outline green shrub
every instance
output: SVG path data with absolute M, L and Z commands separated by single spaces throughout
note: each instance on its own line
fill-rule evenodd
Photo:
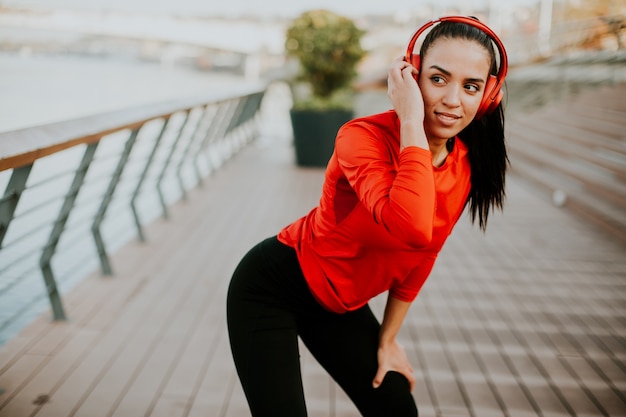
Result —
M 360 42 L 364 32 L 356 26 L 351 19 L 326 10 L 315 10 L 305 12 L 295 19 L 287 30 L 285 46 L 287 55 L 298 59 L 300 66 L 300 73 L 297 80 L 303 82 L 307 85 L 307 90 L 312 96 L 305 100 L 301 98 L 302 94 L 294 94 L 295 101 L 294 106 L 301 108 L 336 108 L 347 107 L 352 104 L 346 103 L 345 97 L 350 96 L 351 84 L 357 74 L 356 69 L 357 64 L 365 54 Z

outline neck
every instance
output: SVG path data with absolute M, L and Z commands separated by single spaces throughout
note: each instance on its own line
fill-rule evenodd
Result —
M 449 152 L 447 146 L 448 139 L 440 139 L 436 140 L 429 140 L 429 148 L 432 156 L 433 166 L 439 167 L 444 163 Z

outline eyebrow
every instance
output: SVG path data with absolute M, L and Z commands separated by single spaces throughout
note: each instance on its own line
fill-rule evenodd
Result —
M 451 73 L 447 70 L 437 65 L 432 65 L 429 67 L 437 70 L 447 76 L 451 76 Z M 465 80 L 469 82 L 480 83 L 485 83 L 485 80 L 481 78 L 469 78 Z

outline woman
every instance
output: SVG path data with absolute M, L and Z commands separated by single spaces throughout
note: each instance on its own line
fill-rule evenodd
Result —
M 415 383 L 412 366 L 395 338 L 412 303 L 429 274 L 442 245 L 465 208 L 484 231 L 490 210 L 502 207 L 507 159 L 504 138 L 500 87 L 506 73 L 506 55 L 500 42 L 488 28 L 472 18 L 448 17 L 424 25 L 412 39 L 406 59 L 394 61 L 388 70 L 388 94 L 394 110 L 350 121 L 338 132 L 335 151 L 328 164 L 319 206 L 271 238 L 264 240 L 249 251 L 236 269 L 229 288 L 227 312 L 231 347 L 236 367 L 253 416 L 306 416 L 299 361 L 298 335 L 319 362 L 350 397 L 363 416 L 417 416 L 417 410 L 411 392 Z M 389 298 L 380 324 L 367 304 L 371 298 L 387 290 Z M 411 52 L 419 34 L 432 25 L 416 57 Z M 499 71 L 493 42 L 499 51 L 501 67 Z

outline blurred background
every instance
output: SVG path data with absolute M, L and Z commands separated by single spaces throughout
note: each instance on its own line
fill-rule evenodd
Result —
M 13 134 L 15 130 L 112 111 L 134 117 L 156 103 L 199 96 L 212 101 L 204 109 L 174 116 L 163 146 L 158 145 L 167 121 L 150 120 L 130 156 L 139 128 L 115 132 L 100 146 L 80 197 L 53 261 L 60 292 L 65 294 L 81 281 L 91 285 L 68 300 L 74 303 L 67 326 L 48 325 L 50 305 L 41 265 L 65 225 L 66 187 L 81 175 L 83 145 L 38 160 L 16 212 L 7 209 L 18 194 L 8 184 L 15 170 L 0 171 L 0 234 L 13 235 L 0 238 L 0 347 L 8 346 L 0 358 L 0 416 L 41 415 L 216 415 L 237 415 L 245 403 L 229 358 L 220 297 L 238 254 L 258 232 L 284 226 L 283 217 L 317 200 L 323 170 L 295 170 L 291 163 L 290 89 L 283 82 L 298 72 L 297 63 L 285 57 L 285 32 L 295 17 L 306 10 L 326 8 L 351 18 L 365 33 L 361 43 L 367 54 L 358 65 L 356 116 L 388 109 L 386 71 L 390 61 L 402 55 L 414 31 L 429 20 L 445 15 L 474 15 L 493 28 L 506 45 L 510 66 L 505 89 L 507 140 L 513 175 L 507 179 L 507 217 L 490 217 L 490 232 L 484 236 L 461 221 L 443 259 L 407 328 L 426 384 L 418 384 L 420 415 L 431 416 L 625 416 L 625 356 L 626 128 L 626 0 L 137 0 L 0 0 L 0 134 L 0 161 L 11 144 L 41 145 L 37 133 L 52 137 L 65 133 L 46 126 Z M 221 147 L 205 146 L 207 138 L 222 146 L 227 131 L 239 125 L 239 101 L 215 102 L 221 93 L 235 97 L 240 90 L 265 90 L 263 112 L 254 149 L 219 174 L 185 209 L 211 218 L 183 218 L 174 237 L 165 235 L 165 222 L 151 249 L 137 244 L 127 250 L 127 274 L 118 280 L 84 280 L 102 267 L 92 234 L 94 224 L 102 222 L 116 183 L 121 182 L 106 218 L 104 239 L 111 254 L 137 236 L 130 205 L 148 173 L 139 203 L 141 221 L 148 223 L 162 215 L 155 191 L 168 167 L 164 189 L 168 203 L 184 199 L 184 185 L 201 185 L 197 154 L 220 155 Z M 329 406 L 343 416 L 341 394 L 305 359 L 306 379 L 321 397 L 312 397 L 324 416 Z M 83 120 L 80 127 L 92 138 L 93 119 Z M 213 174 L 215 167 L 209 158 L 203 173 Z M 157 410 L 137 412 L 138 403 Z M 22 166 L 14 177 L 27 180 Z M 132 166 L 122 174 L 117 162 Z M 49 410 L 67 406 L 68 414 Z M 34 321 L 33 331 L 19 332 Z
M 4 132 L 209 92 L 228 92 L 243 84 L 255 85 L 288 78 L 297 71 L 297 65 L 286 59 L 284 45 L 286 28 L 297 15 L 311 9 L 326 8 L 352 18 L 365 33 L 362 44 L 368 55 L 359 63 L 357 84 L 359 93 L 355 110 L 358 116 L 389 108 L 385 85 L 387 65 L 402 54 L 413 32 L 428 20 L 450 14 L 472 15 L 489 24 L 500 36 L 508 50 L 510 67 L 506 88 L 508 113 L 528 112 L 589 88 L 626 82 L 626 55 L 625 51 L 626 3 L 622 0 L 392 0 L 361 0 L 355 8 L 355 2 L 330 0 L 231 0 L 227 1 L 167 0 L 0 0 L 0 132 Z M 48 305 L 40 279 L 34 274 L 28 282 L 5 275 L 0 277 L 0 346 Z M 275 109 L 274 126 L 266 126 L 265 135 L 275 140 L 290 141 L 287 109 Z M 77 271 L 75 280 L 81 280 L 85 274 Z
M 362 43 L 368 54 L 359 67 L 359 85 L 362 91 L 372 91 L 383 85 L 387 63 L 401 54 L 412 33 L 427 20 L 449 14 L 473 15 L 488 23 L 502 38 L 508 50 L 511 67 L 508 92 L 516 101 L 509 104 L 509 111 L 531 108 L 585 86 L 624 80 L 623 52 L 626 3 L 622 0 L 513 0 L 505 2 L 494 0 L 398 0 L 353 2 L 324 0 L 268 0 L 261 2 L 252 0 L 210 1 L 186 0 L 0 0 L 0 132 L 187 95 L 204 90 L 227 89 L 235 83 L 252 83 L 282 78 L 295 69 L 284 58 L 284 35 L 290 20 L 307 9 L 327 8 L 353 18 L 367 33 Z M 590 60 L 597 70 L 589 72 Z M 365 99 L 363 112 L 370 110 Z M 587 64 L 578 68 L 582 59 Z

